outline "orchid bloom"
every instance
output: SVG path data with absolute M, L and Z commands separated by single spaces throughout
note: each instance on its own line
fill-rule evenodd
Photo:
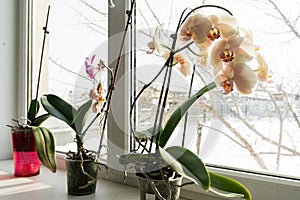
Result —
M 208 33 L 206 39 L 206 41 L 201 44 L 197 44 L 200 49 L 207 49 L 210 45 L 211 47 L 212 42 L 220 38 L 230 38 L 235 36 L 238 34 L 237 25 L 237 20 L 232 16 L 230 15 L 220 14 L 218 15 L 212 15 L 208 16 L 212 24 L 212 28 L 211 29 Z
M 233 63 L 229 63 L 225 65 L 225 69 L 220 72 L 215 78 L 215 80 L 216 84 L 224 89 L 224 94 L 228 94 L 229 92 L 233 91 L 234 83 L 236 88 L 241 94 L 250 94 L 252 91 L 257 82 L 257 78 L 254 72 L 253 71 L 247 64 L 243 63 L 239 63 L 235 64 Z
M 179 33 L 180 33 L 179 37 L 184 41 L 187 41 L 191 39 L 197 44 L 200 48 L 205 49 L 209 47 L 215 39 L 221 38 L 230 38 L 238 34 L 237 27 L 237 23 L 236 19 L 232 16 L 223 14 L 206 16 L 200 14 L 196 14 L 188 19 L 181 27 Z
M 154 52 L 154 50 L 158 50 L 157 51 L 160 55 L 160 32 L 163 26 L 163 24 L 159 26 L 158 26 L 155 31 L 154 36 L 152 41 L 147 44 L 149 49 L 150 50 L 146 53 L 150 54 Z
M 105 101 L 106 101 L 104 95 L 103 96 L 104 90 L 101 83 L 99 83 L 97 89 L 93 89 L 91 90 L 89 95 L 91 99 L 96 101 L 93 105 L 92 109 L 93 111 L 93 112 L 97 113 Z
M 237 35 L 238 31 L 237 20 L 233 16 L 224 14 L 206 16 L 199 14 L 197 14 L 187 19 L 185 23 L 180 27 L 179 34 L 179 38 L 184 41 L 189 41 L 187 40 L 193 39 L 193 40 L 200 51 L 199 55 L 202 55 L 199 61 L 202 63 L 206 63 L 207 59 L 207 55 L 208 49 L 212 44 L 216 40 L 220 38 L 227 39 L 231 38 Z
M 195 14 L 187 19 L 182 25 L 179 30 L 179 38 L 184 41 L 188 41 L 191 39 L 196 43 L 194 44 L 200 45 L 205 42 L 206 42 L 207 38 L 207 36 L 211 30 L 213 25 L 211 21 L 207 16 L 199 14 Z
M 173 57 L 173 65 L 179 66 L 176 68 L 186 77 L 191 75 L 192 74 L 192 70 L 193 70 L 191 65 L 189 61 L 187 60 L 181 55 L 177 53 Z M 170 54 L 169 52 L 165 52 L 162 56 L 166 59 L 168 59 Z
M 192 67 L 189 61 L 188 61 L 183 57 L 179 54 L 175 54 L 174 57 L 174 62 L 178 62 L 179 63 L 179 67 L 178 68 L 181 73 L 186 77 L 191 75 L 192 73 Z
M 211 30 L 208 35 L 208 39 L 209 38 L 212 40 L 217 39 L 221 36 L 224 38 L 230 38 L 237 35 L 238 34 L 237 27 L 238 29 L 237 21 L 232 15 L 224 14 L 220 14 L 218 15 L 210 15 L 209 17 L 213 25 L 212 29 Z
M 243 27 L 239 27 L 238 30 L 240 36 L 243 37 L 250 39 L 252 42 L 253 40 L 253 36 L 252 32 L 249 28 Z
M 257 76 L 258 80 L 262 82 L 266 82 L 270 77 L 269 76 L 269 68 L 267 63 L 261 54 L 257 53 L 256 58 L 258 65 L 259 65 L 256 71 L 257 71 Z
M 92 65 L 95 57 L 95 54 L 94 54 L 91 59 L 87 57 L 85 60 L 86 73 L 89 75 L 90 79 L 94 79 L 95 75 L 99 69 L 97 66 L 94 66 Z
M 228 39 L 223 39 L 219 41 L 216 43 L 211 51 L 211 57 L 212 63 L 217 69 L 221 69 L 221 67 L 223 63 L 232 62 L 246 62 L 250 61 L 255 53 L 255 47 L 251 40 L 247 38 L 241 37 L 236 37 Z

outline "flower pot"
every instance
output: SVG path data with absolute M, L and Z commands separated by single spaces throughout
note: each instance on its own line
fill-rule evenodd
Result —
M 25 177 L 37 175 L 40 173 L 40 161 L 37 154 L 34 136 L 31 128 L 27 127 L 20 127 L 16 128 L 13 128 L 11 132 L 12 136 L 13 155 L 14 165 L 14 176 L 21 177 Z
M 169 183 L 171 188 L 171 191 L 169 191 L 167 183 L 165 180 L 151 180 L 152 184 L 146 178 L 140 177 L 138 175 L 138 179 L 140 194 L 140 200 L 146 200 L 146 194 L 151 194 L 155 196 L 155 200 L 160 200 L 160 199 L 155 193 L 153 189 L 153 186 L 156 186 L 155 187 L 161 196 L 165 198 L 164 199 L 174 200 L 178 200 L 180 195 L 180 186 L 182 181 L 182 177 L 181 177 L 174 179 L 169 179 Z M 169 195 L 171 195 L 170 198 L 169 197 L 168 199 Z
M 67 175 L 67 186 L 68 194 L 73 195 L 86 195 L 90 194 L 95 193 L 97 183 L 98 169 L 99 165 L 94 162 L 94 160 L 85 160 L 81 161 L 81 160 L 66 159 Z

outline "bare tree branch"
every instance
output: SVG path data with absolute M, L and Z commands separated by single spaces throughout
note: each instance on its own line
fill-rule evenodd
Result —
M 206 125 L 201 123 L 202 126 L 207 128 L 218 132 L 225 136 L 235 143 L 239 146 L 243 148 L 247 148 L 244 146 L 242 145 L 244 144 L 242 144 L 229 135 L 225 132 L 213 127 L 209 126 Z
M 264 161 L 255 151 L 252 146 L 237 130 L 221 115 L 212 107 L 207 105 L 208 104 L 204 104 L 204 106 L 212 112 L 214 116 L 224 124 L 226 128 L 228 128 L 243 144 L 260 167 L 262 169 L 268 169 Z
M 92 30 L 102 35 L 106 35 L 107 33 L 107 28 L 105 27 L 103 27 L 95 23 L 90 19 L 82 14 L 82 12 L 81 12 L 75 8 L 71 5 L 66 2 L 67 5 L 77 14 L 81 17 L 87 22 L 81 24 L 88 26 L 86 27 L 88 27 Z
M 285 16 L 281 10 L 273 0 L 269 0 L 269 1 L 274 7 L 274 8 L 279 14 L 283 20 L 284 22 L 295 35 L 298 39 L 300 39 L 300 35 L 298 31 L 295 28 L 295 26 L 293 26 L 289 19 Z
M 276 155 L 279 153 L 275 152 L 261 152 L 257 154 L 261 155 Z M 293 156 L 293 154 L 286 154 L 288 153 L 284 154 L 282 153 L 279 155 L 284 156 Z
M 71 70 L 67 67 L 65 67 L 57 62 L 57 61 L 50 57 L 49 56 L 49 60 L 57 66 L 64 70 L 77 76 L 79 76 L 89 81 L 93 82 L 92 80 L 87 77 L 77 73 Z
M 277 171 L 279 170 L 280 162 L 280 158 L 282 145 L 283 131 L 283 117 L 280 110 L 279 105 L 278 106 L 276 99 L 275 101 L 274 95 L 273 95 L 262 85 L 260 85 L 264 90 L 270 97 L 273 104 L 278 115 L 279 121 L 279 133 L 277 149 L 277 158 L 276 156 Z
M 150 11 L 157 22 L 158 25 L 161 25 L 161 22 L 160 21 L 152 9 L 147 0 L 145 0 L 145 2 Z
M 88 7 L 92 10 L 95 11 L 95 12 L 100 14 L 104 16 L 105 18 L 108 14 L 109 13 L 102 12 L 99 10 L 95 8 L 95 7 L 88 3 L 84 0 L 81 0 L 79 1 Z

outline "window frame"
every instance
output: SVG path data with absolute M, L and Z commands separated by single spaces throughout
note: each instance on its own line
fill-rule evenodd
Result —
M 125 120 L 121 125 L 116 123 L 111 111 L 109 115 L 108 130 L 108 139 L 110 142 L 109 146 L 113 148 L 109 152 L 108 157 L 109 175 L 107 179 L 131 185 L 137 185 L 135 180 L 134 175 L 130 175 L 125 183 L 123 181 L 124 176 L 122 170 L 125 168 L 119 164 L 117 160 L 116 155 L 124 153 L 128 150 L 130 145 L 129 128 L 129 120 L 128 113 L 130 102 L 130 94 L 129 90 L 130 86 L 130 81 L 128 77 L 124 79 L 119 78 L 126 74 L 129 69 L 130 58 L 130 54 L 124 54 L 121 64 L 124 68 L 119 71 L 118 80 L 122 82 L 121 93 L 119 90 L 114 92 L 114 101 L 113 105 L 128 105 L 114 109 L 119 109 L 119 115 Z M 246 185 L 252 193 L 254 199 L 281 199 L 290 200 L 295 199 L 300 196 L 300 181 L 281 177 L 277 177 L 269 175 L 257 174 L 250 172 L 243 172 L 213 167 L 208 168 L 214 172 L 232 177 Z M 23 93 L 18 93 L 19 102 L 18 103 L 20 109 L 18 114 L 22 115 L 26 114 L 27 110 L 28 87 L 29 83 L 28 75 L 29 75 L 27 66 L 29 66 L 28 55 L 30 54 L 28 41 L 29 35 L 27 12 L 29 0 L 18 1 L 20 7 L 22 11 L 20 15 L 20 31 L 19 37 L 22 48 L 18 49 L 20 54 L 19 58 L 22 64 L 19 64 L 20 70 L 18 75 L 19 79 L 18 88 Z M 131 1 L 127 0 L 128 1 L 118 1 L 116 8 L 109 8 L 109 37 L 111 37 L 122 32 L 124 29 L 127 17 L 126 12 Z M 200 192 L 196 186 L 189 186 L 186 188 L 182 188 L 182 197 L 195 199 L 201 196 L 205 199 L 218 199 L 221 197 L 214 197 L 212 194 L 204 192 Z M 119 46 L 109 47 L 109 48 L 109 60 L 113 60 L 119 51 Z M 58 154 L 57 156 L 59 168 L 64 168 L 63 154 Z M 115 63 L 115 62 L 110 62 L 112 67 Z M 124 47 L 128 50 L 129 46 Z
M 220 167 L 214 167 L 210 166 L 212 167 L 208 167 L 211 171 L 234 178 L 247 186 L 253 195 L 253 199 L 296 199 L 300 194 L 300 179 L 292 179 L 276 176 L 264 174 L 262 173 L 260 174 L 252 172 L 244 172 L 231 169 L 227 169 Z M 219 199 L 221 198 L 209 193 L 202 191 L 199 192 L 199 187 L 192 185 L 182 189 L 181 195 L 185 198 L 197 199 L 201 196 L 204 199 Z M 115 170 L 110 170 L 114 172 L 109 174 L 108 179 L 122 183 L 123 183 L 124 174 L 122 172 Z M 128 8 L 128 3 L 123 4 L 120 6 L 118 1 L 118 6 L 112 11 L 119 13 L 125 13 Z M 123 147 L 128 147 L 129 143 L 128 138 L 117 138 L 111 137 L 112 141 L 115 139 L 120 140 L 118 143 L 123 145 Z M 125 184 L 133 185 L 137 186 L 134 175 L 129 175 L 126 180 Z M 127 106 L 130 98 L 130 93 L 126 92 L 124 99 L 116 98 L 121 104 L 123 100 Z M 114 20 L 113 13 L 109 21 L 118 21 L 119 31 L 123 31 L 125 24 L 123 20 L 120 24 L 118 20 Z M 118 131 L 114 125 L 117 125 L 112 123 L 109 129 L 109 136 L 111 132 Z M 126 55 L 126 57 L 123 62 L 128 64 L 130 59 L 130 55 Z M 125 120 L 124 124 L 129 123 L 128 116 L 123 119 Z M 122 130 L 128 130 L 128 126 L 124 126 Z M 125 107 L 124 109 L 125 115 L 127 110 Z M 114 23 L 115 29 L 113 30 L 117 30 L 116 25 Z M 125 134 L 122 134 L 124 137 L 129 136 Z M 125 83 L 129 86 L 129 82 Z M 134 30 L 132 33 L 134 34 Z
M 19 48 L 18 57 L 19 61 L 18 66 L 20 70 L 18 72 L 18 103 L 18 108 L 17 112 L 18 116 L 26 116 L 27 114 L 28 101 L 29 99 L 28 92 L 30 85 L 29 78 L 28 80 L 29 76 L 30 68 L 29 70 L 30 56 L 30 27 L 29 29 L 30 23 L 30 1 L 28 0 L 23 0 L 25 1 L 20 1 L 18 7 L 19 5 L 19 36 L 18 34 L 19 44 L 18 42 Z
M 129 70 L 130 57 L 130 53 L 126 53 L 130 50 L 130 41 L 126 42 L 125 41 L 124 52 L 120 61 L 120 65 L 117 78 L 116 79 L 117 87 L 115 88 L 112 99 L 112 103 L 108 117 L 107 133 L 109 151 L 108 152 L 108 158 L 107 162 L 109 166 L 120 170 L 124 168 L 118 161 L 117 155 L 121 155 L 126 153 L 129 149 L 130 143 L 130 138 L 128 137 L 129 129 L 129 118 L 130 100 L 129 102 L 130 94 L 130 82 L 128 76 L 126 75 Z M 124 27 L 126 26 L 127 16 L 126 12 L 130 5 L 130 1 L 128 0 L 126 1 L 119 1 L 116 7 L 112 8 L 109 8 L 108 21 L 108 62 L 113 70 L 114 71 L 119 54 L 120 50 L 120 47 L 124 31 Z M 119 123 L 114 119 L 124 119 L 124 122 Z M 127 37 L 129 34 L 127 31 Z M 118 106 L 120 105 L 126 105 L 124 106 Z M 114 112 L 115 109 L 118 112 Z

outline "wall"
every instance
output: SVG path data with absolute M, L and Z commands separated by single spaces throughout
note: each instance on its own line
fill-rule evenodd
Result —
M 11 118 L 17 118 L 17 98 L 18 72 L 17 68 L 18 64 L 18 51 L 17 53 L 18 45 L 18 25 L 17 21 L 18 17 L 18 9 L 17 0 L 0 0 L 0 59 L 1 63 L 0 70 L 0 93 L 1 91 L 0 100 L 0 159 L 6 159 L 12 157 L 11 150 L 11 140 L 10 129 L 5 125 L 12 124 Z

